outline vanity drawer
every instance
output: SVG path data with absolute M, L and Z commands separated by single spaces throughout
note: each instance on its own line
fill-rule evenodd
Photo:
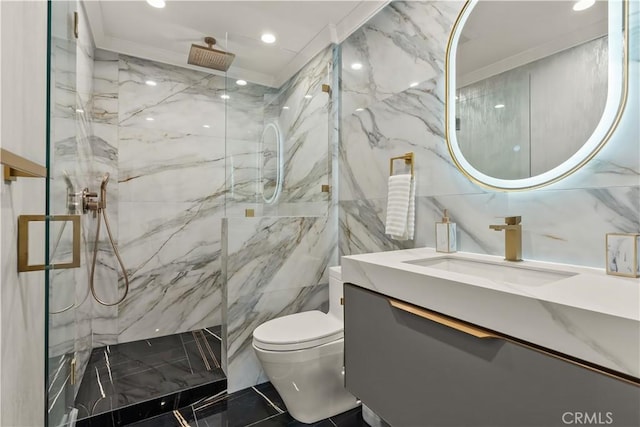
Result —
M 590 370 L 500 338 L 483 337 L 473 326 L 464 332 L 442 324 L 392 306 L 386 296 L 345 283 L 345 344 L 346 388 L 394 427 L 451 426 L 484 426 L 488 427 L 589 425 L 640 426 L 640 387 Z

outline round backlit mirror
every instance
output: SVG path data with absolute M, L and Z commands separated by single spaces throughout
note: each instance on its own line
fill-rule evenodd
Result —
M 262 135 L 260 151 L 262 155 L 259 162 L 260 178 L 259 186 L 264 202 L 269 204 L 274 203 L 277 199 L 281 189 L 282 183 L 281 175 L 282 171 L 282 143 L 281 134 L 278 126 L 276 122 L 271 122 L 266 125 Z
M 627 6 L 624 0 L 595 1 L 486 1 L 470 0 L 464 7 L 453 29 L 447 52 L 446 118 L 447 144 L 455 164 L 468 178 L 485 187 L 502 190 L 519 190 L 537 188 L 555 182 L 575 171 L 591 159 L 608 140 L 619 119 L 625 104 L 627 85 Z

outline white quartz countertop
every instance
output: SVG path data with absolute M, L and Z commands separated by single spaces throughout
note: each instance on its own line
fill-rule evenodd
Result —
M 606 275 L 605 270 L 564 264 L 534 261 L 511 262 L 496 256 L 459 252 L 451 254 L 437 252 L 431 248 L 412 249 L 356 255 L 342 257 L 342 280 L 374 291 L 552 349 L 640 378 L 640 279 Z M 410 263 L 419 260 L 435 259 L 444 257 L 567 274 L 550 283 L 531 285 L 521 285 Z

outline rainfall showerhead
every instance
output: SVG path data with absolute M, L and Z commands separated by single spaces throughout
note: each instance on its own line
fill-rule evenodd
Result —
M 192 44 L 188 58 L 188 64 L 209 68 L 221 71 L 227 71 L 235 57 L 235 54 L 212 48 L 216 41 L 214 37 L 206 37 L 203 41 L 209 46 L 207 47 Z

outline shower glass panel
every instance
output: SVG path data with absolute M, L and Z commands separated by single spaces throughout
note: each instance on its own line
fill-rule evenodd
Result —
M 331 82 L 332 48 L 328 47 L 315 56 L 297 73 L 284 81 L 278 82 L 271 86 L 249 82 L 245 86 L 238 85 L 236 79 L 227 79 L 228 93 L 230 97 L 227 101 L 226 173 L 227 177 L 227 217 L 246 216 L 248 210 L 256 216 L 328 216 L 330 196 L 331 166 L 329 127 L 329 114 L 331 106 L 331 94 L 327 91 Z M 264 143 L 263 138 L 265 134 L 273 136 L 278 133 L 281 144 Z M 229 49 L 233 51 L 234 40 L 230 38 Z M 280 152 L 274 148 L 280 144 Z
M 76 136 L 82 120 L 86 107 L 79 93 L 77 82 L 78 43 L 73 33 L 73 27 L 75 7 L 74 2 L 59 1 L 50 3 L 50 115 L 49 119 L 50 143 L 49 169 L 51 178 L 49 185 L 49 215 L 74 215 L 79 213 L 76 195 L 80 190 L 78 176 L 82 173 L 78 161 L 82 149 Z M 69 269 L 56 269 L 54 265 L 66 262 L 70 259 L 73 245 L 70 222 L 50 221 L 48 243 L 49 262 L 48 279 L 49 290 L 48 309 L 48 376 L 47 381 L 49 426 L 62 425 L 73 418 L 73 400 L 77 390 L 76 375 L 82 364 L 81 358 L 86 363 L 87 347 L 81 336 L 81 327 L 78 322 L 80 299 L 78 293 L 84 272 L 83 268 Z M 86 258 L 82 258 L 83 266 Z

